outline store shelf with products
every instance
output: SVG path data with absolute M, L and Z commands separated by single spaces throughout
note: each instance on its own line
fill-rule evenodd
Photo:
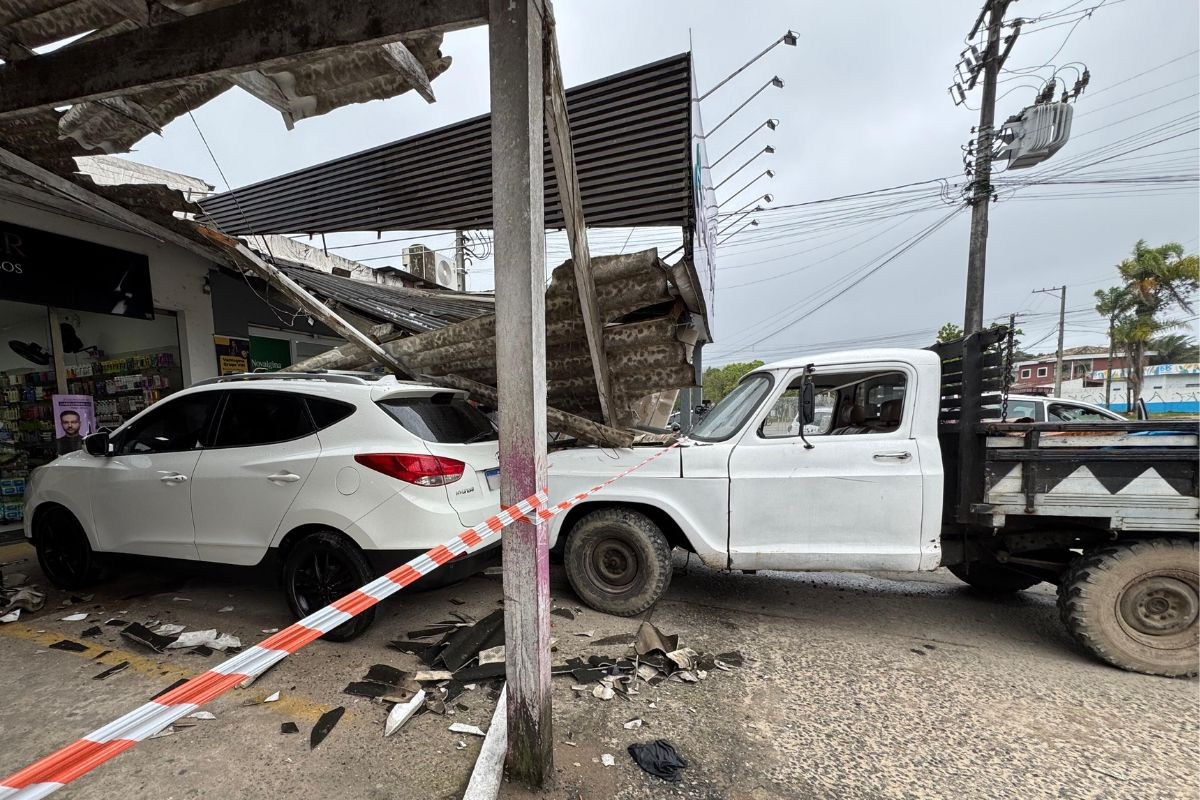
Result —
M 101 427 L 116 427 L 160 399 L 182 388 L 182 372 L 175 352 L 168 350 L 132 354 L 121 357 L 96 359 L 67 367 L 67 387 L 70 394 L 91 395 L 94 399 L 97 425 Z
M 23 519 L 24 494 L 30 471 L 35 467 L 55 459 L 54 428 L 51 397 L 56 390 L 55 376 L 52 371 L 39 372 L 0 372 L 0 526 L 17 524 Z

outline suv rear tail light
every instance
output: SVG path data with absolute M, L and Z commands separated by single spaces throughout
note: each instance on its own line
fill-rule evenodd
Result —
M 463 475 L 465 463 L 453 459 L 428 455 L 406 454 L 362 454 L 354 456 L 356 462 L 388 476 L 416 485 L 428 487 L 445 485 L 459 480 Z

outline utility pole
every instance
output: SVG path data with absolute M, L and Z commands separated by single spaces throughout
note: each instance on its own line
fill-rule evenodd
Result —
M 988 0 L 968 39 L 972 38 L 984 16 L 988 17 L 986 49 L 982 65 L 983 77 L 983 89 L 979 123 L 977 133 L 972 195 L 970 201 L 972 212 L 966 290 L 964 332 L 968 335 L 983 330 L 983 316 L 986 251 L 988 232 L 988 212 L 993 188 L 990 183 L 996 97 L 997 77 L 1008 50 L 1001 57 L 1000 50 L 1002 21 L 1010 0 Z
M 1066 286 L 1062 286 L 1038 290 L 1033 293 L 1051 293 L 1058 292 L 1060 296 L 1060 312 L 1059 316 L 1054 389 L 1054 396 L 1061 396 L 1063 361 L 1063 347 L 1064 341 Z
M 458 291 L 462 292 L 466 292 L 466 265 L 465 238 L 463 230 L 456 230 L 455 235 L 455 253 L 456 283 Z

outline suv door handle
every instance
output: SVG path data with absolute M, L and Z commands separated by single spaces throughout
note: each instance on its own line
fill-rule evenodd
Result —
M 298 481 L 302 478 L 299 475 L 285 471 L 269 475 L 267 479 L 273 482 L 284 483 L 289 483 Z
M 907 452 L 896 452 L 894 453 L 878 453 L 873 456 L 874 459 L 878 461 L 890 460 L 894 461 L 907 462 L 912 458 L 911 453 Z
M 183 483 L 189 480 L 188 476 L 178 473 L 169 473 L 161 476 L 160 481 L 171 484 Z

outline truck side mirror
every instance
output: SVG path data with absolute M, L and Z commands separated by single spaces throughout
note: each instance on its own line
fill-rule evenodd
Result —
M 813 383 L 806 379 L 801 386 L 801 393 L 799 413 L 801 429 L 805 426 L 813 424 L 815 420 L 815 391 Z
M 83 442 L 85 451 L 92 456 L 105 457 L 111 455 L 110 437 L 107 432 L 103 431 L 91 434 L 85 437 Z

